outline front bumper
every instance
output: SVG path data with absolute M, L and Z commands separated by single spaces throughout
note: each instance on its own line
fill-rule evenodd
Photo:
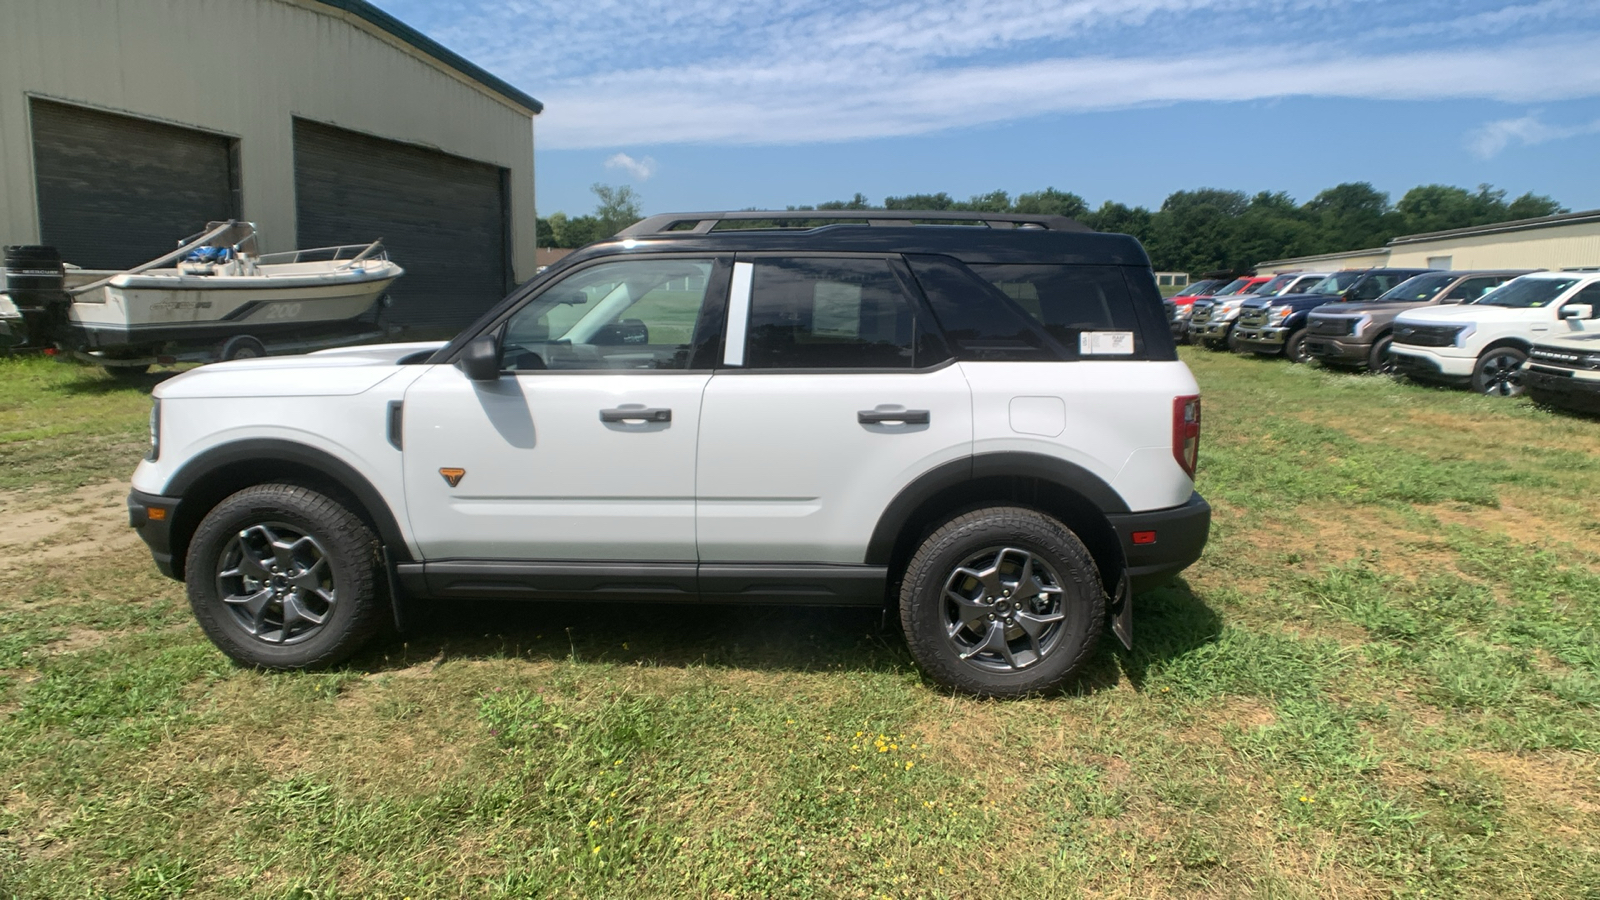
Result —
M 1475 357 L 1461 357 L 1444 355 L 1432 348 L 1394 343 L 1390 345 L 1390 354 L 1400 374 L 1424 380 L 1458 382 L 1470 379 L 1476 361 Z
M 177 514 L 179 499 L 149 494 L 134 489 L 128 496 L 129 525 L 136 530 L 149 548 L 158 569 L 166 576 L 182 580 L 178 570 L 175 566 L 172 545 L 173 522 Z
M 1596 414 L 1600 414 L 1600 377 L 1584 377 L 1593 373 L 1577 373 L 1572 370 L 1527 363 L 1518 374 L 1521 381 L 1531 398 L 1538 402 Z
M 1238 346 L 1259 353 L 1281 353 L 1292 329 L 1286 327 L 1276 326 L 1267 326 L 1248 328 L 1241 326 L 1234 331 L 1234 341 Z
M 1223 321 L 1207 321 L 1197 325 L 1192 323 L 1188 327 L 1188 333 L 1191 340 L 1210 342 L 1221 342 L 1226 340 L 1236 321 L 1231 319 Z
M 1329 362 L 1351 364 L 1367 364 L 1372 348 L 1372 344 L 1318 335 L 1308 335 L 1305 344 L 1306 352 L 1311 356 Z
M 1197 492 L 1182 506 L 1154 511 L 1109 515 L 1108 520 L 1118 535 L 1126 563 L 1131 589 L 1135 593 L 1159 587 L 1200 558 L 1207 541 L 1211 511 L 1208 503 Z M 1134 534 L 1140 534 L 1142 543 L 1135 543 Z

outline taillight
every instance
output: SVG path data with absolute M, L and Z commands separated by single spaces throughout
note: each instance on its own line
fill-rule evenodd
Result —
M 1172 445 L 1174 457 L 1191 479 L 1196 475 L 1201 419 L 1201 401 L 1199 395 L 1176 397 L 1173 403 L 1173 420 Z

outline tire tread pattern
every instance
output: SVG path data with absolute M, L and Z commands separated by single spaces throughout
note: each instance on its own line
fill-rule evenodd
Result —
M 1022 507 L 989 507 L 957 516 L 932 532 L 923 542 L 906 567 L 900 590 L 900 619 L 912 655 L 933 679 L 952 689 L 983 697 L 1017 697 L 1044 693 L 1057 688 L 1081 668 L 1092 655 L 1107 625 L 1106 601 L 1096 562 L 1078 537 L 1064 524 L 1042 513 Z M 941 638 L 943 580 L 949 573 L 937 558 L 952 555 L 952 550 L 966 547 L 954 556 L 997 544 L 1018 542 L 1047 548 L 1067 565 L 1057 567 L 1067 594 L 1063 603 L 1084 603 L 1087 612 L 1081 634 L 1063 634 L 1063 641 L 1076 641 L 1076 646 L 1058 647 L 1054 656 L 1039 664 L 1042 677 L 1020 681 L 1010 676 L 989 676 L 960 662 Z M 931 601 L 927 596 L 930 586 L 935 594 Z

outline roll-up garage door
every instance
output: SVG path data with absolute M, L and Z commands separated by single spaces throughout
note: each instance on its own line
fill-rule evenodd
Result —
M 30 107 L 41 242 L 58 248 L 66 262 L 87 268 L 128 268 L 172 250 L 181 238 L 202 230 L 208 221 L 238 217 L 238 203 L 234 140 L 215 134 L 33 98 Z
M 428 149 L 297 119 L 294 126 L 297 238 L 301 248 L 365 242 L 381 237 L 390 257 L 407 272 L 389 291 L 393 305 L 384 317 L 388 323 L 411 326 L 458 326 L 466 324 L 504 296 L 510 287 L 505 171 L 501 168 Z

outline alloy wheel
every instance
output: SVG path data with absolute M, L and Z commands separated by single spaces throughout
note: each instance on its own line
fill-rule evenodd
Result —
M 963 661 L 990 672 L 1011 673 L 1037 665 L 1061 645 L 1064 623 L 1062 582 L 1052 567 L 1036 554 L 1014 546 L 987 549 L 971 556 L 949 574 L 944 585 L 944 624 L 947 639 Z
M 315 636 L 331 618 L 338 596 L 331 563 L 325 549 L 315 537 L 283 522 L 253 524 L 237 533 L 225 546 L 219 558 L 216 575 L 218 592 L 236 624 L 253 637 L 268 644 L 296 644 Z

